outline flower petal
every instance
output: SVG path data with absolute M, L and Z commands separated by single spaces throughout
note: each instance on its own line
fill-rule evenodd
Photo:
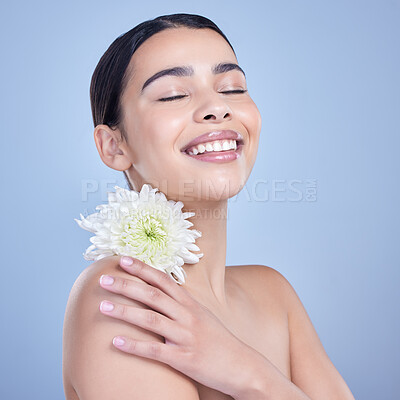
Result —
M 80 213 L 81 220 L 74 219 L 80 227 L 95 234 L 89 239 L 92 244 L 83 254 L 85 259 L 92 260 L 100 259 L 109 255 L 120 254 L 129 255 L 139 259 L 151 266 L 167 273 L 173 272 L 179 282 L 184 282 L 185 272 L 182 267 L 184 263 L 195 264 L 203 254 L 194 254 L 190 251 L 200 251 L 199 247 L 193 243 L 202 233 L 194 229 L 188 229 L 194 224 L 186 219 L 195 216 L 195 212 L 182 212 L 183 203 L 179 201 L 168 200 L 162 192 L 148 184 L 144 184 L 139 192 L 114 186 L 115 192 L 108 192 L 108 203 L 96 206 L 96 212 L 85 217 Z

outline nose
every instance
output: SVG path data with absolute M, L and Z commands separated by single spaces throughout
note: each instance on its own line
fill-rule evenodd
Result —
M 224 121 L 228 121 L 232 119 L 232 111 L 228 105 L 224 100 L 220 98 L 220 94 L 217 94 L 213 96 L 208 96 L 208 98 L 204 100 L 204 103 L 197 108 L 194 114 L 194 118 L 196 122 L 203 122 L 205 121 L 210 122 L 210 121 L 218 123 Z

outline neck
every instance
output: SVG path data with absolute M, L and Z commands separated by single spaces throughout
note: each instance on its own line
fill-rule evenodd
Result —
M 200 248 L 200 252 L 204 254 L 198 263 L 194 264 L 184 264 L 183 267 L 187 275 L 183 286 L 197 299 L 205 301 L 203 302 L 226 306 L 225 278 L 227 235 L 227 200 L 217 201 L 219 202 L 197 204 L 186 202 L 182 211 L 194 211 L 196 215 L 188 219 L 194 224 L 192 228 L 200 231 L 203 235 L 195 241 Z

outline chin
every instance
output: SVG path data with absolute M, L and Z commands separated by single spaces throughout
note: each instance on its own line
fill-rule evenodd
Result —
M 185 187 L 179 192 L 183 203 L 185 198 L 188 201 L 223 201 L 233 197 L 238 194 L 245 184 L 247 179 L 242 173 L 233 174 L 231 170 L 231 174 L 221 174 L 215 173 L 214 175 L 206 177 L 202 176 L 197 178 L 193 178 L 184 180 L 186 183 Z

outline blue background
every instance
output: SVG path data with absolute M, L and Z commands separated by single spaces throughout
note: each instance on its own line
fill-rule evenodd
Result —
M 134 1 L 4 2 L 0 5 L 1 25 L 1 182 L 2 308 L 0 397 L 6 399 L 64 399 L 62 376 L 62 331 L 65 308 L 70 290 L 79 273 L 91 263 L 82 258 L 91 234 L 79 228 L 73 218 L 105 201 L 106 191 L 125 184 L 122 173 L 112 170 L 102 163 L 94 144 L 89 95 L 90 78 L 99 59 L 114 39 L 140 22 L 164 14 L 183 12 L 202 14 L 212 19 L 229 38 L 246 73 L 249 91 L 261 111 L 263 122 L 258 158 L 245 190 L 230 201 L 227 264 L 264 264 L 277 269 L 289 280 L 304 304 L 330 358 L 358 399 L 400 399 L 399 360 L 399 200 L 400 1 L 221 1 L 204 0 L 189 6 L 187 1 Z M 316 181 L 316 198 L 312 201 L 305 199 L 307 179 Z M 96 189 L 86 197 L 82 189 L 89 182 Z M 289 188 L 295 179 L 303 199 Z

